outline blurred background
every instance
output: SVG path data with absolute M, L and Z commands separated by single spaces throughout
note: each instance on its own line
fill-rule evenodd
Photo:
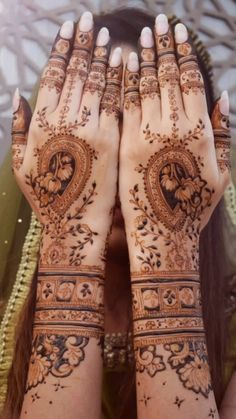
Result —
M 216 96 L 224 89 L 229 90 L 231 110 L 232 141 L 234 146 L 233 155 L 234 169 L 236 165 L 236 29 L 236 0 L 168 0 L 164 1 L 142 0 L 89 0 L 85 1 L 71 0 L 0 0 L 0 166 L 10 146 L 11 106 L 12 95 L 16 87 L 20 88 L 21 93 L 28 99 L 31 95 L 47 59 L 51 45 L 60 25 L 67 19 L 77 20 L 83 11 L 89 10 L 95 13 L 101 13 L 123 7 L 136 7 L 147 10 L 156 14 L 164 12 L 170 15 L 176 14 L 187 25 L 195 31 L 207 47 L 211 55 L 214 73 Z

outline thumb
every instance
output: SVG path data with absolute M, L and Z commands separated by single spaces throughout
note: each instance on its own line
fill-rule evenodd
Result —
M 18 87 L 14 93 L 13 102 L 13 109 L 12 132 L 12 167 L 14 172 L 18 171 L 22 165 L 24 157 L 27 141 L 28 131 L 31 119 L 32 114 L 31 109 L 26 99 L 20 95 Z
M 217 162 L 220 174 L 222 178 L 224 185 L 229 183 L 230 179 L 230 170 L 231 166 L 230 161 L 230 148 L 231 144 L 230 140 L 229 117 L 229 99 L 227 91 L 223 91 L 220 98 L 216 102 L 213 111 L 211 120 L 213 129 L 216 154 Z

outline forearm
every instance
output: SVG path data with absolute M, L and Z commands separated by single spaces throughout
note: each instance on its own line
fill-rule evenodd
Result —
M 75 266 L 67 264 L 57 266 L 45 262 L 45 246 L 42 245 L 40 262 L 38 273 L 37 299 L 34 319 L 33 332 L 32 353 L 29 366 L 25 397 L 22 410 L 21 418 L 33 417 L 38 418 L 66 418 L 71 419 L 79 417 L 86 419 L 100 418 L 102 367 L 102 340 L 104 325 L 103 292 L 104 286 L 103 268 L 94 266 Z M 71 245 L 64 247 L 64 253 L 68 256 L 72 253 Z M 56 258 L 56 249 L 50 249 L 49 243 L 48 252 L 53 250 Z
M 174 417 L 181 419 L 219 418 L 212 388 L 208 362 L 204 327 L 203 323 L 200 296 L 200 283 L 198 271 L 190 270 L 185 272 L 180 270 L 175 265 L 175 269 L 161 271 L 154 274 L 132 274 L 134 337 L 134 342 L 136 358 L 136 372 L 138 419 L 152 419 L 157 418 L 168 419 Z M 166 263 L 167 253 L 164 262 L 160 256 L 161 267 Z M 173 254 L 169 253 L 173 261 Z M 160 247 L 158 252 L 163 253 Z

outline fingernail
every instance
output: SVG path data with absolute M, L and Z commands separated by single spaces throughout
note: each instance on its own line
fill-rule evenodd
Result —
M 101 47 L 106 45 L 108 43 L 109 39 L 109 32 L 107 28 L 106 27 L 102 27 L 104 28 L 101 28 L 98 34 L 96 42 L 96 45 Z
M 175 39 L 177 43 L 182 43 L 186 42 L 188 38 L 188 34 L 187 29 L 184 24 L 180 23 L 178 23 L 175 27 Z
M 64 22 L 60 30 L 60 36 L 65 39 L 71 39 L 73 35 L 74 29 L 74 23 L 71 21 L 68 21 Z
M 87 11 L 82 14 L 82 15 L 79 22 L 79 29 L 84 32 L 87 32 L 91 30 L 93 26 L 93 16 L 91 12 Z
M 113 51 L 111 56 L 110 61 L 109 63 L 111 67 L 117 67 L 121 64 L 122 58 L 122 49 L 120 47 L 116 47 Z
M 127 65 L 128 70 L 133 72 L 137 72 L 139 69 L 139 63 L 138 56 L 136 52 L 131 52 L 129 55 Z
M 20 103 L 20 95 L 19 88 L 16 88 L 15 92 L 14 92 L 12 104 L 13 108 L 13 112 L 14 112 L 18 111 Z
M 229 114 L 229 100 L 228 91 L 226 90 L 224 90 L 221 95 L 219 103 L 220 112 L 224 115 L 228 116 Z
M 168 19 L 166 15 L 164 14 L 159 14 L 156 18 L 155 25 L 156 23 L 156 30 L 158 35 L 162 35 L 167 33 L 169 28 Z
M 141 43 L 142 47 L 146 48 L 150 48 L 154 45 L 154 41 L 152 31 L 149 27 L 145 27 L 142 29 L 141 36 Z

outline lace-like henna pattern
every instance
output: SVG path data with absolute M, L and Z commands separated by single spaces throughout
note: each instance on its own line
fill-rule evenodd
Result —
M 156 65 L 156 57 L 154 48 L 143 48 L 140 44 L 139 48 L 140 68 L 140 93 L 141 99 L 149 98 L 154 99 L 156 95 L 160 96 L 159 85 L 158 85 Z
M 219 168 L 222 173 L 231 168 L 230 155 L 230 136 L 229 121 L 229 117 L 221 113 L 219 108 L 219 104 L 217 104 L 213 112 L 212 119 L 212 123 L 214 127 L 214 133 L 215 145 L 217 157 L 217 161 Z
M 108 59 L 110 47 L 109 45 L 101 47 L 102 46 L 96 46 L 94 51 L 93 56 L 92 62 L 89 75 L 84 88 L 84 92 L 88 91 L 92 94 L 97 93 L 100 98 L 103 93 L 106 81 L 106 70 Z
M 26 100 L 22 96 L 20 103 L 18 111 L 14 113 L 13 117 L 12 126 L 12 168 L 15 170 L 19 170 L 23 162 L 24 151 L 26 146 L 26 129 L 30 123 L 31 115 L 31 111 L 28 104 Z
M 182 92 L 187 95 L 191 92 L 195 94 L 201 93 L 201 94 L 205 95 L 204 83 L 203 78 L 198 65 L 198 61 L 196 56 L 193 50 L 193 46 L 190 39 L 184 43 L 177 45 L 177 52 L 178 62 L 180 70 L 180 84 Z
M 139 83 L 139 79 L 140 77 L 139 72 L 133 72 L 129 71 L 126 67 L 124 85 L 125 88 L 124 93 L 124 103 L 125 109 L 129 109 L 131 107 L 139 107 L 140 105 Z
M 120 89 L 122 78 L 123 68 L 122 64 L 121 66 L 115 67 L 108 66 L 107 70 L 106 79 L 106 88 L 103 96 L 101 102 L 100 108 L 101 112 L 105 112 L 107 116 L 114 114 L 117 120 L 119 119 L 120 111 Z
M 134 342 L 136 361 L 136 369 L 141 373 L 145 371 L 151 378 L 161 371 L 165 371 L 168 365 L 175 370 L 180 380 L 183 384 L 185 388 L 201 394 L 207 397 L 212 388 L 211 387 L 210 374 L 207 359 L 207 352 L 204 337 L 204 328 L 201 311 L 200 288 L 199 278 L 196 276 L 191 278 L 187 277 L 172 277 L 148 277 L 145 279 L 141 277 L 132 280 L 133 307 L 134 329 Z
M 40 88 L 47 87 L 49 91 L 55 89 L 59 93 L 62 89 L 65 77 L 65 72 L 68 61 L 70 56 L 72 45 L 73 39 L 69 40 L 62 38 L 59 33 L 56 39 L 52 49 L 48 64 L 44 70 L 40 83 Z

